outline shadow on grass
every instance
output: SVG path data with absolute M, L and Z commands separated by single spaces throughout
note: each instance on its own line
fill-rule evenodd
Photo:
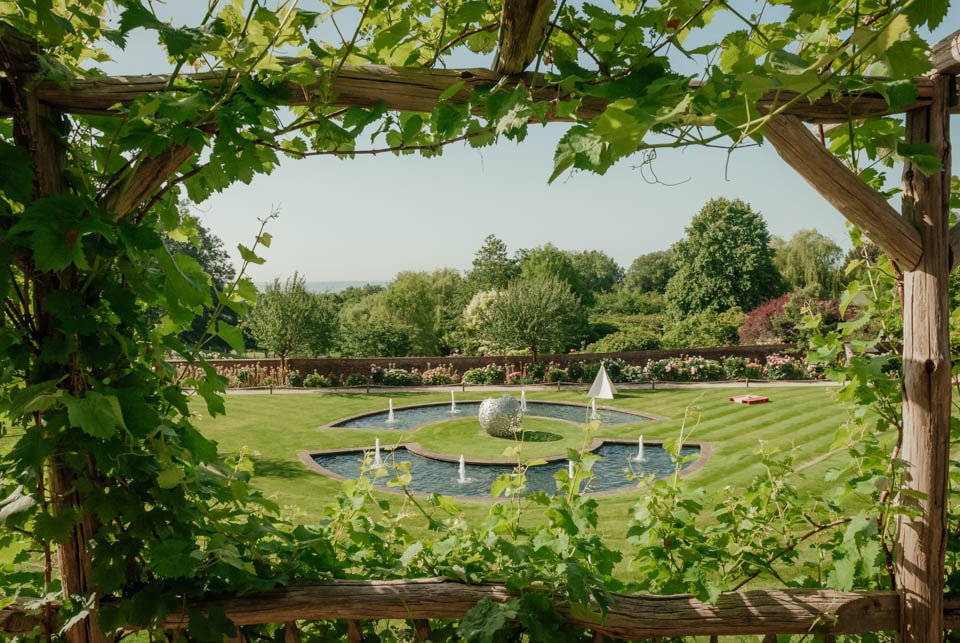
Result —
M 545 431 L 525 430 L 517 435 L 517 438 L 525 442 L 552 442 L 562 440 L 562 436 L 557 434 Z
M 309 472 L 303 464 L 297 461 L 291 461 L 277 458 L 261 457 L 256 457 L 254 460 L 254 476 L 293 479 L 309 476 Z

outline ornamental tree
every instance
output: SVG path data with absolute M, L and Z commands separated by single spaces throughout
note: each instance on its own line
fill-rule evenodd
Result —
M 535 279 L 521 278 L 499 293 L 487 303 L 483 314 L 485 321 L 480 331 L 491 345 L 507 350 L 528 349 L 536 360 L 542 351 L 561 351 L 568 348 L 583 320 L 583 311 L 579 300 L 566 283 L 555 277 L 548 276 Z
M 763 218 L 740 199 L 730 200 L 721 198 L 709 201 L 692 220 L 686 231 L 686 237 L 673 247 L 672 252 L 676 272 L 670 279 L 666 291 L 669 313 L 676 318 L 709 310 L 719 312 L 735 307 L 751 310 L 763 302 L 782 293 L 784 289 L 783 281 L 773 261 L 774 254 L 770 244 L 770 236 Z
M 331 297 L 312 293 L 306 289 L 304 278 L 297 273 L 281 283 L 278 278 L 266 287 L 244 320 L 244 325 L 260 347 L 279 356 L 282 369 L 286 371 L 286 359 L 296 353 L 316 355 L 328 350 L 333 346 L 338 322 L 337 309 Z

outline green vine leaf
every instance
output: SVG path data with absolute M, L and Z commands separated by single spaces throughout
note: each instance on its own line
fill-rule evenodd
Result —
M 65 396 L 64 400 L 68 413 L 70 424 L 81 429 L 90 436 L 102 439 L 112 438 L 123 425 L 122 416 L 119 412 L 119 403 L 114 396 L 105 396 L 96 392 L 89 392 L 79 398 L 72 395 Z

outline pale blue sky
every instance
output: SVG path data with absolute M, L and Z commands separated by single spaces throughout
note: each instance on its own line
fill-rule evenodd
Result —
M 478 150 L 463 146 L 449 146 L 440 158 L 379 156 L 342 160 L 326 157 L 284 161 L 272 175 L 257 177 L 251 185 L 236 185 L 204 202 L 196 211 L 202 221 L 222 238 L 232 253 L 238 243 L 250 243 L 261 218 L 276 206 L 281 217 L 270 226 L 274 245 L 264 253 L 268 263 L 253 267 L 252 276 L 259 282 L 298 271 L 309 280 L 387 280 L 401 270 L 466 269 L 486 234 L 496 234 L 513 249 L 551 243 L 568 250 L 597 249 L 607 252 L 625 267 L 638 255 L 667 247 L 680 238 L 692 215 L 712 196 L 741 197 L 765 216 L 772 234 L 787 237 L 798 229 L 814 227 L 847 246 L 844 218 L 780 160 L 770 146 L 738 150 L 728 161 L 726 151 L 713 149 L 661 150 L 653 166 L 662 184 L 650 184 L 636 167 L 640 157 L 623 161 L 604 176 L 580 173 L 548 183 L 555 143 L 564 132 L 564 124 L 532 127 L 526 141 L 520 144 L 507 141 Z M 107 68 L 110 73 L 158 73 L 169 68 L 153 42 L 135 33 L 126 52 Z M 192 23 L 206 2 L 170 0 L 163 9 L 177 24 Z M 932 38 L 943 37 L 960 23 L 960 11 L 955 6 Z

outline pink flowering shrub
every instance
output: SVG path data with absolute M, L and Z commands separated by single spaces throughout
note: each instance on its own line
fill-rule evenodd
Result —
M 766 361 L 765 373 L 768 379 L 775 380 L 785 380 L 808 379 L 809 375 L 807 370 L 802 362 L 793 357 L 786 355 L 775 354 L 767 356 Z
M 421 375 L 423 384 L 430 385 L 443 385 L 455 383 L 456 379 L 453 370 L 452 366 L 447 366 L 441 365 L 436 367 L 425 370 Z

